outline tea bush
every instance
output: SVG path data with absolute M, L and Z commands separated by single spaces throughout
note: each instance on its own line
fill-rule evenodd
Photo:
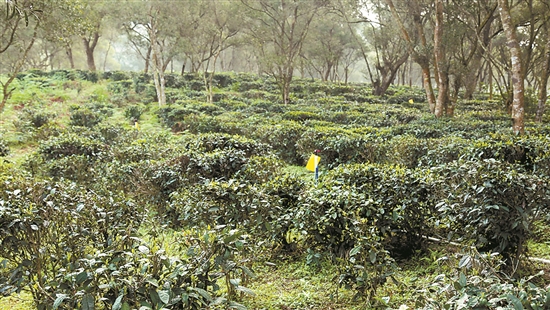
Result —
M 75 126 L 81 126 L 90 128 L 96 125 L 102 121 L 105 117 L 105 115 L 91 109 L 87 107 L 72 105 L 71 108 L 70 121 L 70 125 Z
M 416 250 L 422 248 L 424 241 L 422 236 L 430 235 L 434 230 L 434 222 L 435 211 L 433 207 L 434 203 L 433 186 L 434 179 L 426 170 L 413 170 L 391 165 L 370 165 L 346 165 L 333 170 L 324 177 L 330 182 L 339 182 L 353 186 L 359 192 L 365 194 L 372 208 L 378 208 L 377 212 L 382 212 L 379 218 L 375 221 L 378 228 L 386 238 L 382 243 L 387 249 L 398 255 L 410 255 Z M 367 211 L 366 216 L 370 216 Z
M 10 151 L 10 149 L 6 141 L 1 137 L 0 138 L 0 157 L 4 157 L 9 155 Z
M 530 172 L 535 172 L 544 175 L 548 175 L 547 162 L 549 155 L 550 157 L 549 137 L 540 135 L 518 136 L 497 134 L 493 134 L 485 138 L 472 141 L 463 151 L 462 157 L 473 160 L 480 159 L 495 159 L 500 161 L 519 165 Z
M 135 122 L 140 120 L 142 114 L 145 112 L 146 108 L 144 105 L 134 105 L 127 107 L 124 112 L 124 117 L 130 121 L 134 121 Z
M 284 174 L 277 176 L 273 174 L 267 183 L 259 183 L 251 182 L 247 179 L 231 179 L 227 181 L 214 181 L 198 183 L 191 187 L 183 187 L 176 193 L 172 194 L 170 204 L 167 208 L 176 216 L 171 222 L 176 228 L 189 226 L 208 227 L 223 225 L 232 229 L 239 229 L 247 232 L 254 241 L 261 244 L 267 242 L 266 246 L 275 247 L 281 246 L 283 250 L 288 250 L 292 241 L 288 239 L 287 235 L 292 229 L 299 196 L 305 188 L 304 183 L 297 178 Z
M 93 140 L 73 134 L 61 135 L 63 136 L 56 137 L 44 142 L 39 148 L 38 153 L 42 155 L 47 160 L 51 160 L 73 155 L 82 155 L 91 159 L 100 157 L 105 150 L 102 144 Z
M 115 196 L 104 196 L 93 193 L 69 183 L 36 182 L 32 180 L 19 179 L 3 180 L 0 195 L 0 225 L 2 246 L 0 256 L 10 263 L 10 276 L 1 283 L 3 291 L 19 291 L 25 287 L 30 290 L 39 310 L 48 308 L 57 301 L 55 297 L 57 293 L 85 291 L 85 287 L 91 284 L 86 278 L 82 279 L 78 270 L 87 254 L 93 254 L 94 248 L 109 248 L 113 243 L 131 241 L 122 237 L 132 232 L 132 227 L 138 227 L 143 213 L 129 201 Z M 77 286 L 68 286 L 66 280 L 77 275 Z
M 261 156 L 251 156 L 246 164 L 241 171 L 238 172 L 238 178 L 246 180 L 250 182 L 263 184 L 268 182 L 276 176 L 281 174 L 282 170 L 286 165 L 285 163 L 276 156 L 272 154 Z
M 313 150 L 318 149 L 322 151 L 323 164 L 330 168 L 333 168 L 341 164 L 375 162 L 379 160 L 384 153 L 379 144 L 375 135 L 367 133 L 357 133 L 351 130 L 348 130 L 337 127 L 316 127 L 308 129 L 301 135 L 299 140 L 295 142 L 297 150 L 302 157 L 303 162 Z
M 472 254 L 468 253 L 459 255 L 458 269 L 456 265 L 452 266 L 455 270 L 451 275 L 439 274 L 429 284 L 429 288 L 424 288 L 416 292 L 415 309 L 432 309 L 436 308 L 453 309 L 463 308 L 482 309 L 544 309 L 550 306 L 550 292 L 548 287 L 541 287 L 544 282 L 542 271 L 537 274 L 527 277 L 510 277 L 502 272 L 503 263 L 500 259 L 500 256 L 495 253 L 480 254 L 476 252 Z
M 453 232 L 461 238 L 475 242 L 476 247 L 485 251 L 495 251 L 501 253 L 505 259 L 516 258 L 525 253 L 525 243 L 532 231 L 530 226 L 534 219 L 535 214 L 547 209 L 549 205 L 548 195 L 550 188 L 547 180 L 533 175 L 520 172 L 515 166 L 491 159 L 471 161 L 462 160 L 434 169 L 440 179 L 438 187 L 438 208 L 442 221 L 447 223 Z
M 147 243 L 136 236 L 138 228 L 145 217 L 145 210 L 117 195 L 102 196 L 69 183 L 63 184 L 12 179 L 4 183 L 0 192 L 0 240 L 3 244 L 0 255 L 4 260 L 0 275 L 0 291 L 6 293 L 28 289 L 31 293 L 38 309 L 58 308 L 63 309 L 107 307 L 117 309 L 127 309 L 137 307 L 145 309 L 175 308 L 200 309 L 211 306 L 244 308 L 233 301 L 237 292 L 253 294 L 245 285 L 254 275 L 247 266 L 249 247 L 247 235 L 241 232 L 220 227 L 204 232 L 192 232 L 174 237 L 181 256 L 170 256 L 162 246 L 162 242 L 154 239 Z M 219 279 L 225 279 L 225 289 L 221 289 Z
M 53 113 L 44 111 L 44 109 L 25 107 L 21 112 L 21 114 L 18 119 L 22 123 L 35 129 L 39 128 L 53 120 L 57 116 Z M 20 126 L 15 126 L 18 127 Z
M 268 154 L 271 150 L 269 145 L 238 135 L 232 135 L 220 133 L 206 133 L 195 136 L 185 136 L 182 142 L 182 148 L 200 150 L 206 152 L 211 152 L 217 150 L 239 150 L 244 152 L 246 157 L 249 157 L 253 155 L 259 155 Z
M 250 132 L 250 136 L 263 142 L 271 146 L 275 154 L 287 163 L 301 165 L 304 163 L 304 159 L 299 153 L 297 146 L 297 142 L 305 131 L 306 127 L 294 121 L 282 121 L 277 123 L 261 125 L 253 128 L 252 132 Z M 315 149 L 312 149 L 307 151 L 310 152 Z

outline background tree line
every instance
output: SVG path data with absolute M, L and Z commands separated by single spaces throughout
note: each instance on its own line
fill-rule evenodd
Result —
M 526 105 L 524 99 L 527 92 L 537 94 L 537 106 L 532 113 L 539 122 L 545 111 L 550 63 L 550 1 L 544 0 L 254 0 L 149 1 L 28 0 L 11 0 L 2 6 L 0 24 L 0 73 L 4 74 L 1 108 L 5 105 L 13 88 L 10 84 L 19 71 L 32 68 L 43 69 L 75 68 L 104 71 L 122 69 L 144 70 L 154 77 L 159 106 L 164 104 L 164 73 L 170 71 L 202 73 L 205 89 L 211 102 L 214 90 L 212 78 L 216 71 L 254 72 L 273 76 L 279 88 L 282 102 L 291 103 L 290 83 L 295 75 L 347 83 L 354 72 L 360 72 L 373 86 L 375 95 L 384 95 L 389 86 L 394 83 L 423 85 L 430 110 L 437 117 L 452 116 L 458 97 L 470 99 L 477 89 L 501 96 L 514 122 L 514 131 L 522 132 Z

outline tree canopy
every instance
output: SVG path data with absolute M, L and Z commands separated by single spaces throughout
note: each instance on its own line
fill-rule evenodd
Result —
M 51 1 L 13 0 L 1 8 L 0 31 L 1 73 L 11 77 L 21 70 L 33 68 L 44 69 L 76 68 L 98 70 L 97 61 L 103 62 L 103 70 L 150 70 L 158 79 L 159 104 L 163 104 L 162 95 L 163 73 L 176 67 L 181 72 L 203 72 L 205 88 L 212 94 L 212 83 L 208 76 L 217 70 L 269 74 L 277 80 L 282 102 L 292 103 L 291 84 L 294 75 L 346 83 L 351 80 L 365 80 L 372 83 L 375 94 L 384 95 L 390 84 L 415 84 L 424 88 L 429 109 L 438 117 L 453 115 L 454 107 L 459 97 L 470 99 L 476 89 L 483 89 L 502 98 L 519 131 L 526 108 L 520 97 L 528 91 L 537 94 L 536 108 L 528 111 L 540 121 L 544 113 L 550 59 L 549 2 L 545 0 L 512 1 L 508 0 L 461 1 L 423 0 L 307 0 L 149 1 L 98 1 L 76 0 Z M 10 78 L 3 80 L 3 105 L 10 96 Z

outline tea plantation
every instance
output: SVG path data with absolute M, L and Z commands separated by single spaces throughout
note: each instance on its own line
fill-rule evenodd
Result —
M 297 79 L 293 84 L 291 104 L 281 104 L 273 79 L 249 74 L 216 73 L 213 100 L 209 103 L 201 75 L 167 75 L 167 105 L 159 107 L 151 77 L 138 72 L 28 71 L 18 76 L 10 104 L 0 115 L 0 289 L 0 309 L 500 309 L 550 309 L 549 265 L 528 258 L 550 258 L 550 127 L 548 118 L 541 124 L 527 123 L 526 135 L 516 136 L 511 132 L 511 120 L 500 101 L 479 93 L 477 100 L 458 102 L 454 118 L 435 119 L 429 112 L 422 88 L 392 87 L 386 97 L 374 97 L 368 84 L 337 84 Z M 304 168 L 309 156 L 318 148 L 321 158 L 319 179 Z

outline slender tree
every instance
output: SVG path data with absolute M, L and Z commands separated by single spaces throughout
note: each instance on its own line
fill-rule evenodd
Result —
M 434 43 L 434 51 L 437 74 L 438 95 L 434 113 L 437 118 L 447 114 L 447 110 L 451 106 L 449 94 L 449 78 L 448 65 L 446 53 L 446 48 L 444 43 L 443 30 L 444 26 L 443 13 L 444 8 L 442 0 L 435 0 L 435 16 Z M 452 112 L 452 107 L 450 109 Z
M 290 103 L 290 88 L 297 62 L 302 53 L 302 49 L 311 24 L 320 9 L 326 5 L 325 1 L 291 0 L 240 0 L 249 10 L 249 19 L 247 32 L 256 50 L 263 70 L 274 77 L 281 91 L 282 101 L 286 104 Z
M 547 94 L 547 89 L 548 81 L 550 74 L 550 26 L 548 20 L 544 24 L 544 38 L 546 42 L 544 46 L 543 63 L 541 72 L 539 75 L 539 90 L 537 104 L 537 109 L 535 121 L 542 122 L 543 116 L 545 112 L 546 108 Z
M 19 53 L 18 58 L 13 65 L 8 73 L 8 79 L 4 81 L 0 81 L 2 88 L 2 99 L 0 102 L 0 113 L 3 111 L 8 100 L 15 89 L 11 85 L 17 75 L 21 70 L 36 40 L 40 23 L 40 16 L 43 12 L 42 7 L 42 3 L 35 3 L 32 1 L 14 1 L 7 2 L 0 12 L 1 18 L 4 19 L 1 25 L 0 42 L 0 56 L 4 59 L 4 53 L 11 49 L 17 49 Z M 24 40 L 19 36 L 24 28 L 32 27 L 32 34 L 28 39 Z
M 411 27 L 406 27 L 402 17 L 399 14 L 392 0 L 385 0 L 389 7 L 397 23 L 403 37 L 407 43 L 408 49 L 413 60 L 421 67 L 423 80 L 423 86 L 425 90 L 429 105 L 430 110 L 433 114 L 435 112 L 436 100 L 432 85 L 431 78 L 430 59 L 433 58 L 425 33 L 424 26 L 424 20 L 419 0 L 412 0 L 406 3 L 406 11 L 405 15 L 412 21 Z M 412 34 L 416 35 L 413 38 Z
M 512 112 L 513 128 L 514 133 L 519 134 L 524 134 L 524 117 L 525 113 L 524 106 L 524 75 L 522 63 L 522 52 L 517 38 L 516 27 L 512 22 L 510 7 L 507 0 L 498 0 L 499 12 L 503 27 L 506 37 L 511 59 L 511 70 L 513 90 Z

